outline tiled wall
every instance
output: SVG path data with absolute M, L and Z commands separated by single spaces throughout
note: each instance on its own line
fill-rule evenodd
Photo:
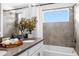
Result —
M 69 17 L 69 22 L 65 22 L 53 23 L 44 23 L 43 26 L 43 32 L 44 40 L 44 44 L 52 45 L 63 46 L 70 47 L 74 47 L 75 45 L 74 41 L 73 43 L 74 39 L 74 19 L 73 15 L 74 17 L 73 12 L 74 12 L 73 8 L 70 8 Z

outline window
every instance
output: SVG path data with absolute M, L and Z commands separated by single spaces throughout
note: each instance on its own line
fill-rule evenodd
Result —
M 47 10 L 43 11 L 43 18 L 44 22 L 68 22 L 69 20 L 69 8 L 65 8 L 63 9 L 50 10 Z

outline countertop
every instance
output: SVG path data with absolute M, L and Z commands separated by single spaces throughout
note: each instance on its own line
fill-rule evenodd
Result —
M 42 41 L 44 40 L 40 38 L 31 38 L 36 41 L 32 42 L 29 43 L 25 42 L 24 41 L 23 45 L 13 48 L 0 48 L 0 52 L 2 50 L 6 50 L 8 52 L 3 56 L 16 56 L 21 53 L 30 48 Z M 26 38 L 25 40 L 27 40 Z M 30 40 L 30 39 L 29 38 L 29 40 Z

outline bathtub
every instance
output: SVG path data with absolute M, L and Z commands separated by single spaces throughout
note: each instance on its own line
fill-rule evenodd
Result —
M 75 48 L 66 47 L 58 46 L 48 45 L 44 45 L 40 54 L 42 56 L 78 56 L 75 50 L 73 49 Z

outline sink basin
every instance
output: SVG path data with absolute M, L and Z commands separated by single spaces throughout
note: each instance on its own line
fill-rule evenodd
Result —
M 25 42 L 30 43 L 36 41 L 34 40 L 24 40 L 26 41 L 22 41 Z
M 2 56 L 6 54 L 8 52 L 3 50 L 1 51 L 0 52 L 0 56 Z

